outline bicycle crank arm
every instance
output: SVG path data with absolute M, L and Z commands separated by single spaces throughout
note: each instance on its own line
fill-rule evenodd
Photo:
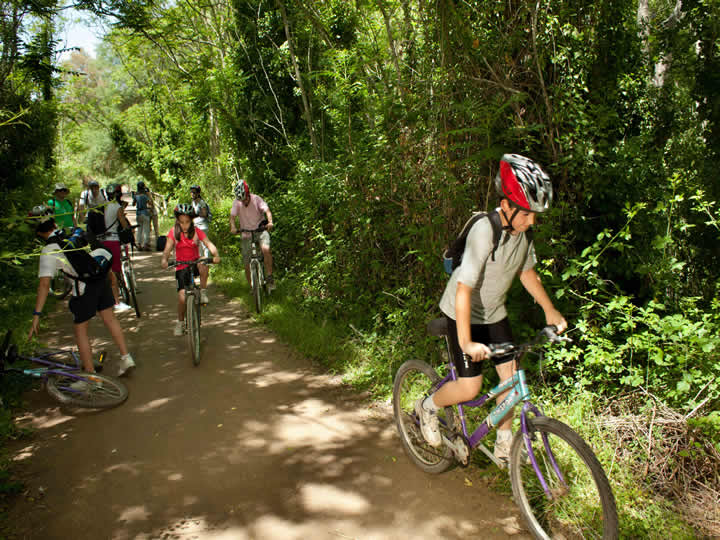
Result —
M 452 451 L 456 459 L 463 467 L 467 467 L 469 465 L 471 449 L 465 438 L 459 434 L 455 434 L 452 441 L 443 434 L 442 437 L 443 444 Z

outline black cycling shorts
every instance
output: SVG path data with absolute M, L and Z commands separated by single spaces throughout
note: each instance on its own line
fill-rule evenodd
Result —
M 194 273 L 194 277 L 199 276 L 199 272 L 196 265 L 193 273 L 192 274 L 190 266 L 176 271 L 175 274 L 177 285 L 177 290 L 179 291 L 185 289 L 187 285 L 187 287 L 192 287 L 193 283 L 193 275 Z
M 473 342 L 488 344 L 496 344 L 509 342 L 513 342 L 512 333 L 508 318 L 507 317 L 496 323 L 488 324 L 471 324 L 471 338 Z M 447 316 L 448 330 L 448 339 L 453 360 L 459 377 L 475 377 L 481 375 L 484 362 L 479 362 L 465 361 L 463 352 L 459 345 L 457 330 L 456 321 Z M 513 356 L 506 356 L 498 360 L 494 361 L 495 365 L 503 364 L 511 360 Z
M 94 282 L 86 282 L 84 292 L 81 296 L 73 296 L 69 302 L 69 308 L 73 315 L 74 323 L 79 324 L 83 323 L 89 320 L 97 313 L 106 309 L 113 307 L 115 303 L 114 297 L 110 286 L 109 279 L 106 279 Z

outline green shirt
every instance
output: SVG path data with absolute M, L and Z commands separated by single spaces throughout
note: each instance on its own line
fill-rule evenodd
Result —
M 53 209 L 55 216 L 55 222 L 59 228 L 70 228 L 74 226 L 73 221 L 73 206 L 71 202 L 67 200 L 62 200 L 51 198 L 47 204 Z

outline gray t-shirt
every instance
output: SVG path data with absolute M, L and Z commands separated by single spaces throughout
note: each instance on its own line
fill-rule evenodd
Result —
M 471 305 L 471 324 L 490 324 L 498 322 L 507 316 L 505 305 L 507 293 L 515 276 L 520 272 L 533 268 L 536 262 L 534 247 L 528 240 L 526 234 L 512 235 L 503 231 L 493 262 L 491 255 L 493 244 L 493 232 L 490 220 L 483 218 L 473 225 L 468 235 L 461 265 L 453 271 L 440 302 L 440 307 L 445 315 L 456 320 L 455 303 L 458 281 L 472 288 Z

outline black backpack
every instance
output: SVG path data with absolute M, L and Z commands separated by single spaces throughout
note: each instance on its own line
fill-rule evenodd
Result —
M 498 212 L 494 211 L 489 213 L 485 212 L 478 212 L 473 214 L 464 225 L 460 233 L 453 243 L 444 251 L 443 255 L 444 269 L 447 274 L 451 274 L 461 264 L 468 234 L 477 221 L 487 217 L 490 221 L 493 234 L 493 248 L 491 252 L 491 259 L 495 261 L 495 253 L 499 245 L 503 231 L 503 226 Z M 531 228 L 525 233 L 530 244 L 533 240 L 533 232 Z
M 106 279 L 112 263 L 112 255 L 101 247 L 90 250 L 91 246 L 85 231 L 79 228 L 71 229 L 69 234 L 62 228 L 48 238 L 47 244 L 58 244 L 63 254 L 78 275 L 74 276 L 66 273 L 70 278 L 88 283 Z

